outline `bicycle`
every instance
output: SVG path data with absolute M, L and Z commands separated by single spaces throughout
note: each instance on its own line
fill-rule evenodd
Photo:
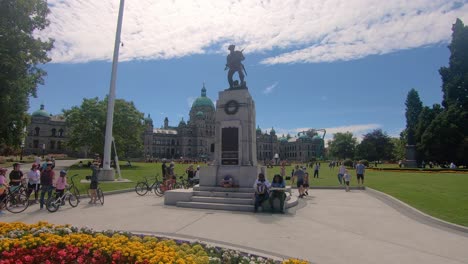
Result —
M 155 193 L 159 196 L 163 196 L 166 191 L 176 189 L 186 189 L 184 184 L 183 184 L 185 180 L 183 177 L 184 176 L 179 176 L 179 179 L 181 179 L 182 183 L 176 181 L 177 177 L 177 175 L 174 175 L 172 179 L 168 180 L 165 181 L 156 186 Z
M 74 207 L 78 206 L 79 202 L 80 202 L 78 198 L 75 194 L 71 192 L 72 188 L 68 187 L 63 195 L 58 197 L 59 198 L 52 197 L 48 198 L 47 202 L 46 203 L 46 207 L 49 212 L 56 212 L 59 208 L 60 206 L 65 205 L 65 200 L 69 202 L 70 206 Z
M 77 176 L 79 174 L 73 174 L 75 175 L 71 176 L 70 181 L 71 179 L 71 183 L 69 187 L 72 194 L 73 193 L 75 195 L 78 200 L 79 203 L 80 199 L 80 193 L 73 180 L 73 178 Z
M 10 186 L 7 191 L 8 192 L 6 196 L 0 202 L 0 206 L 4 206 L 9 212 L 14 213 L 18 213 L 22 212 L 28 208 L 29 204 L 29 198 L 27 194 L 27 187 L 23 183 L 20 185 L 16 187 L 18 188 L 11 188 L 16 186 Z
M 154 182 L 150 185 L 147 177 L 145 177 L 145 181 L 138 182 L 135 187 L 135 191 L 138 195 L 143 196 L 152 191 L 156 193 L 155 194 L 159 196 L 156 191 L 158 185 L 162 182 L 158 180 L 158 176 L 160 175 L 156 175 L 155 178 Z
M 104 203 L 104 194 L 102 190 L 99 185 L 101 183 L 97 182 L 97 186 L 96 191 L 97 200 L 99 200 L 102 206 Z M 87 180 L 91 180 L 92 176 L 87 176 L 85 177 Z M 88 193 L 91 197 L 90 190 L 92 189 L 88 189 Z M 92 202 L 92 197 L 91 200 Z

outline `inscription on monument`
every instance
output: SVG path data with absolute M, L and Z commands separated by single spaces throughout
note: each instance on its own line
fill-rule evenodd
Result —
M 222 151 L 221 156 L 221 161 L 222 165 L 239 165 L 239 128 L 222 128 L 221 151 Z

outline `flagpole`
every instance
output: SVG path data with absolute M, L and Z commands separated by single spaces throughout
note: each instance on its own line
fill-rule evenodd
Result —
M 112 141 L 113 135 L 112 136 L 113 120 L 114 109 L 115 99 L 115 90 L 117 74 L 117 69 L 119 53 L 121 31 L 122 25 L 124 6 L 124 0 L 120 0 L 120 4 L 118 17 L 117 26 L 114 49 L 112 68 L 110 87 L 108 98 L 107 115 L 106 123 L 105 142 L 104 148 L 103 171 L 101 175 L 102 180 L 114 180 L 114 172 L 110 165 Z

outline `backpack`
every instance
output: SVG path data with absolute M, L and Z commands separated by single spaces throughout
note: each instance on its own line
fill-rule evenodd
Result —
M 257 184 L 256 193 L 262 195 L 266 193 L 267 192 L 267 188 L 266 188 L 265 184 Z

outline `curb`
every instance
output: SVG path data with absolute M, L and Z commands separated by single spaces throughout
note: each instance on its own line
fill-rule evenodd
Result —
M 451 223 L 435 217 L 429 215 L 405 203 L 394 197 L 387 194 L 371 188 L 366 187 L 366 191 L 373 196 L 378 199 L 397 210 L 401 213 L 405 215 L 422 223 L 427 224 L 431 226 L 450 230 L 451 231 L 455 231 L 462 232 L 464 236 L 468 236 L 468 228 L 457 224 Z

